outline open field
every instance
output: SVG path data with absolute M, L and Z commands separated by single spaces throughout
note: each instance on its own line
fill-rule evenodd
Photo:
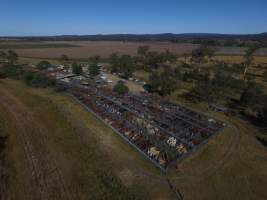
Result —
M 4 42 L 0 43 L 0 49 L 35 49 L 52 48 L 64 48 L 75 47 L 79 47 L 78 45 L 63 43 L 49 43 L 41 42 L 35 43 L 21 42 L 13 43 L 15 42 L 9 43 L 2 43 Z
M 16 43 L 11 43 L 14 45 L 14 49 L 18 52 L 19 56 L 23 57 L 34 58 L 59 58 L 62 54 L 66 54 L 71 58 L 87 58 L 91 56 L 99 55 L 102 57 L 108 57 L 112 53 L 117 52 L 123 54 L 127 54 L 136 55 L 137 48 L 141 45 L 146 45 L 150 46 L 152 51 L 157 51 L 161 52 L 167 50 L 177 54 L 182 55 L 185 53 L 189 53 L 200 45 L 188 44 L 177 44 L 169 42 L 123 42 L 101 41 L 81 41 L 69 42 L 63 41 L 65 42 L 48 42 L 32 43 L 27 47 L 34 47 L 32 48 L 21 49 L 20 50 L 22 44 L 20 43 L 17 44 L 20 48 L 15 49 Z M 246 48 L 236 47 L 216 47 L 218 55 L 242 55 Z M 263 56 L 267 56 L 267 49 L 262 49 L 257 52 L 258 55 Z M 60 49 L 60 45 L 68 45 L 65 47 Z M 41 48 L 43 44 L 45 48 Z M 37 48 L 39 44 L 40 48 Z M 55 45 L 55 47 L 52 46 Z
M 45 89 L 32 89 L 17 81 L 1 80 L 0 85 L 1 102 L 0 107 L 0 122 L 5 124 L 5 132 L 9 134 L 13 148 L 10 154 L 17 173 L 17 178 L 14 184 L 14 193 L 22 199 L 31 199 L 32 192 L 43 186 L 51 196 L 47 199 L 67 199 L 62 196 L 53 196 L 53 194 L 70 195 L 70 199 L 115 199 L 120 195 L 125 200 L 125 187 L 131 194 L 135 194 L 142 199 L 148 198 L 155 199 L 176 199 L 166 180 L 168 178 L 173 185 L 179 189 L 185 199 L 262 199 L 266 199 L 267 171 L 267 150 L 255 138 L 257 131 L 246 123 L 234 117 L 229 118 L 219 114 L 207 113 L 204 107 L 196 105 L 188 105 L 222 120 L 229 126 L 220 134 L 200 150 L 180 164 L 178 170 L 173 170 L 163 174 L 118 136 L 68 96 Z M 51 188 L 41 184 L 36 186 L 35 182 L 27 176 L 31 165 L 35 166 L 43 178 L 38 181 L 50 183 Z M 26 144 L 30 144 L 36 161 L 32 164 L 26 160 L 23 148 Z M 30 136 L 20 138 L 22 133 Z M 29 142 L 22 143 L 27 137 Z M 44 167 L 39 163 L 47 163 Z M 109 174 L 107 179 L 103 174 Z M 56 170 L 61 176 L 56 175 Z M 67 189 L 60 191 L 62 187 Z M 56 180 L 52 179 L 58 176 Z M 113 194 L 113 198 L 109 196 Z

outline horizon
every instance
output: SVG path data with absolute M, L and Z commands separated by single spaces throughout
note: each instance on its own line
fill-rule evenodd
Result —
M 71 34 L 53 35 L 16 35 L 12 36 L 6 35 L 0 35 L 0 38 L 13 38 L 30 37 L 52 37 L 71 36 L 78 36 L 76 37 L 83 36 L 104 36 L 123 35 L 135 35 L 139 36 L 146 35 L 168 35 L 166 34 L 175 35 L 191 35 L 189 34 L 196 35 L 227 35 L 225 36 L 230 35 L 237 36 L 242 35 L 246 36 L 247 35 L 254 35 L 267 34 L 267 31 L 262 31 L 264 32 L 252 33 L 243 33 L 239 34 L 225 33 L 207 33 L 205 32 L 201 33 L 197 32 L 193 33 L 166 33 L 142 33 L 138 34 L 132 33 L 116 33 L 104 34 L 100 33 L 96 34 Z
M 32 0 L 27 0 L 22 2 L 18 0 L 4 0 L 1 5 L 0 23 L 3 28 L 0 32 L 0 35 L 6 37 L 48 36 L 67 35 L 91 35 L 136 34 L 140 35 L 145 34 L 154 34 L 169 33 L 180 34 L 191 33 L 234 34 L 256 34 L 266 32 L 265 27 L 267 27 L 267 14 L 265 11 L 267 7 L 267 2 L 263 0 L 256 0 L 252 2 L 248 0 L 238 0 L 232 1 L 228 0 L 222 1 L 218 1 L 204 0 L 200 3 L 193 0 L 186 1 L 184 0 L 178 2 L 174 0 L 167 0 L 163 3 L 159 0 L 148 0 L 144 1 L 138 0 L 134 1 L 112 0 L 114 1 L 101 0 L 88 2 L 84 0 L 70 1 L 56 0 L 58 1 L 48 0 L 44 1 Z

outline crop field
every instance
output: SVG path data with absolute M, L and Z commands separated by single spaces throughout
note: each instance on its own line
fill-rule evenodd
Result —
M 37 58 L 59 58 L 62 54 L 66 54 L 71 58 L 89 58 L 87 57 L 98 55 L 102 57 L 108 57 L 112 53 L 117 52 L 121 54 L 125 54 L 136 55 L 137 49 L 140 45 L 147 45 L 151 47 L 151 51 L 156 51 L 161 52 L 167 50 L 177 54 L 182 55 L 186 53 L 191 53 L 191 51 L 200 45 L 188 44 L 177 44 L 169 42 L 130 42 L 96 41 L 78 41 L 69 42 L 63 41 L 65 42 L 46 42 L 24 43 L 18 42 L 17 44 L 13 42 L 9 44 L 4 43 L 0 44 L 0 49 L 15 49 L 18 53 L 20 57 Z M 244 54 L 245 48 L 235 47 L 217 47 L 217 54 L 222 55 L 240 55 Z M 261 49 L 256 55 L 263 56 L 267 56 L 267 49 Z
M 190 157 L 184 160 L 177 168 L 167 172 L 167 174 L 162 173 L 154 166 L 131 147 L 109 128 L 82 107 L 70 97 L 62 93 L 56 93 L 48 89 L 32 89 L 18 81 L 8 80 L 0 80 L 0 122 L 5 133 L 9 134 L 9 143 L 12 148 L 9 152 L 10 162 L 13 167 L 9 173 L 18 177 L 11 182 L 13 194 L 23 199 L 127 199 L 134 194 L 137 199 L 177 199 L 167 180 L 187 199 L 197 200 L 222 199 L 266 199 L 267 169 L 267 156 L 265 147 L 256 140 L 257 130 L 253 127 L 236 117 L 229 118 L 220 114 L 215 114 L 197 105 L 191 106 L 196 110 L 224 121 L 227 125 L 223 132 L 211 140 L 207 145 Z M 31 171 L 32 166 L 40 172 L 38 177 Z M 29 162 L 28 155 L 32 155 L 33 162 Z M 45 196 L 37 196 L 46 190 Z

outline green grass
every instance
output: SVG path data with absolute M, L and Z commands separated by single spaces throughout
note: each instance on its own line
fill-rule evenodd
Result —
M 0 43 L 0 49 L 32 49 L 49 48 L 61 48 L 76 47 L 80 47 L 77 45 L 70 44 L 64 43 L 24 43 L 8 44 L 5 43 L 3 44 Z

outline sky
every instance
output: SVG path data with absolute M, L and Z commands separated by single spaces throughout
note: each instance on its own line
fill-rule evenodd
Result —
M 29 36 L 52 35 L 72 35 L 101 34 L 134 33 L 132 34 L 159 33 L 219 33 L 242 34 L 247 34 L 267 32 L 267 0 L 166 0 L 0 0 L 0 36 Z

